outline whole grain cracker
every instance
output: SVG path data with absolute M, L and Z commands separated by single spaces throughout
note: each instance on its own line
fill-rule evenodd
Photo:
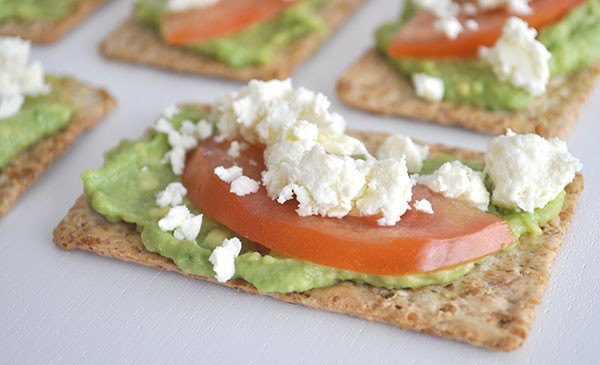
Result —
M 19 197 L 67 148 L 84 130 L 93 126 L 114 107 L 115 101 L 107 92 L 70 79 L 64 79 L 60 80 L 61 93 L 67 101 L 75 106 L 75 110 L 68 125 L 62 130 L 28 148 L 17 156 L 4 168 L 0 170 L 0 217 L 6 214 L 15 203 Z
M 583 188 L 583 177 L 578 174 L 573 182 L 566 187 L 567 195 L 564 206 L 559 216 L 544 226 L 542 236 L 521 239 L 521 245 L 511 251 L 498 253 L 491 256 L 488 261 L 461 278 L 445 285 L 433 285 L 415 289 L 404 289 L 392 290 L 344 282 L 328 288 L 316 289 L 300 293 L 260 293 L 250 284 L 242 280 L 235 280 L 220 284 L 253 294 L 263 294 L 277 299 L 310 307 L 348 314 L 369 320 L 390 324 L 401 328 L 449 338 L 492 349 L 510 351 L 520 347 L 526 339 L 548 281 L 552 264 L 574 213 L 577 199 Z M 124 223 L 111 223 L 90 208 L 84 195 L 78 200 L 66 216 L 53 232 L 54 242 L 64 250 L 82 249 L 101 255 L 182 274 L 192 278 L 218 283 L 215 279 L 191 275 L 182 272 L 171 260 L 145 250 L 135 226 Z M 435 145 L 431 145 L 431 154 L 450 153 L 466 159 L 483 161 L 483 153 Z M 364 140 L 371 149 L 382 143 L 387 135 L 380 133 L 356 132 L 356 136 Z
M 551 81 L 545 94 L 539 97 L 526 109 L 518 112 L 501 111 L 497 112 L 456 103 L 449 101 L 433 102 L 417 97 L 410 81 L 398 74 L 376 50 L 369 50 L 354 64 L 346 72 L 339 80 L 337 87 L 338 95 L 348 105 L 377 114 L 401 116 L 451 125 L 456 125 L 490 134 L 504 134 L 508 127 L 519 134 L 536 133 L 545 137 L 559 137 L 565 139 L 572 125 L 577 119 L 581 105 L 594 87 L 596 78 L 600 75 L 600 63 L 569 75 L 558 77 Z
M 295 68 L 313 53 L 331 35 L 320 32 L 314 32 L 277 51 L 273 57 L 273 61 L 265 65 L 240 68 L 232 68 L 217 60 L 175 47 L 166 45 L 158 33 L 152 29 L 131 18 L 122 25 L 101 44 L 101 51 L 106 57 L 127 62 L 149 65 L 169 69 L 173 71 L 214 76 L 243 81 L 254 79 L 268 80 L 273 79 L 283 79 L 289 77 Z M 365 0 L 329 0 L 320 8 L 319 13 L 327 26 L 332 32 L 341 26 L 345 21 Z
M 28 39 L 35 43 L 39 43 L 44 44 L 53 43 L 60 39 L 63 35 L 89 15 L 93 10 L 106 0 L 82 0 L 76 7 L 73 13 L 64 19 L 55 21 L 49 20 L 23 21 L 13 20 L 0 23 L 0 35 L 5 36 L 18 36 L 24 39 Z

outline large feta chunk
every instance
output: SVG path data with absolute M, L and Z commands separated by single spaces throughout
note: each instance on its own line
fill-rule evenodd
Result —
M 193 215 L 186 206 L 181 205 L 181 206 L 172 207 L 169 211 L 166 216 L 159 220 L 158 225 L 161 230 L 165 232 L 173 232 L 174 237 L 180 240 L 195 240 L 200 232 L 202 224 L 203 216 L 202 214 L 197 215 Z
M 458 36 L 464 29 L 462 25 L 459 20 L 455 17 L 451 16 L 447 16 L 435 20 L 433 25 L 435 30 L 444 33 L 449 40 L 455 40 Z
M 578 160 L 569 153 L 565 142 L 557 138 L 547 140 L 535 134 L 518 135 L 509 130 L 506 135 L 493 138 L 488 145 L 485 160 L 485 171 L 493 183 L 492 202 L 497 205 L 512 209 L 518 209 L 529 212 L 533 212 L 535 208 L 543 207 L 557 196 L 574 178 L 576 172 L 580 170 L 582 166 Z
M 19 112 L 25 100 L 25 96 L 47 93 L 50 89 L 49 85 L 45 84 L 43 68 L 39 62 L 34 62 L 27 64 L 30 52 L 30 42 L 21 39 L 17 37 L 0 37 L 0 119 L 6 118 Z
M 503 34 L 492 48 L 481 47 L 480 56 L 490 63 L 496 76 L 502 81 L 507 82 L 517 87 L 521 87 L 534 95 L 544 94 L 550 75 L 548 61 L 552 57 L 550 53 L 542 43 L 536 40 L 537 30 L 529 28 L 526 22 L 516 17 L 510 17 L 503 27 Z
M 486 212 L 489 204 L 489 193 L 486 188 L 483 179 L 483 174 L 474 170 L 458 161 L 452 161 L 445 163 L 430 175 L 423 175 L 417 178 L 418 183 L 426 186 L 433 191 L 441 193 L 446 197 L 459 199 L 470 203 Z
M 235 260 L 238 256 L 241 250 L 242 245 L 240 240 L 236 237 L 224 240 L 221 245 L 217 246 L 213 251 L 209 257 L 209 261 L 213 264 L 213 270 L 215 273 L 215 278 L 220 282 L 225 282 L 231 279 L 235 274 Z
M 421 73 L 416 73 L 412 75 L 412 79 L 416 94 L 420 97 L 426 100 L 433 101 L 440 101 L 443 99 L 445 90 L 444 83 L 442 79 L 425 74 Z
M 404 157 L 398 159 L 390 158 L 382 160 L 375 160 L 357 161 L 365 176 L 365 187 L 359 198 L 356 201 L 356 206 L 361 216 L 378 215 L 383 215 L 377 221 L 380 226 L 394 226 L 401 218 L 401 217 L 410 207 L 408 203 L 412 197 L 412 183 L 407 171 L 406 162 Z
M 399 159 L 403 156 L 405 157 L 408 170 L 411 173 L 417 173 L 422 169 L 423 161 L 428 157 L 429 151 L 429 146 L 416 144 L 411 138 L 398 134 L 388 137 L 379 148 L 377 152 L 377 157 L 380 159 L 395 158 Z

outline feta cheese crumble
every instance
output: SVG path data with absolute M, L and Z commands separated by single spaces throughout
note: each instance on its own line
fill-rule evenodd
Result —
M 248 148 L 248 144 L 244 143 L 241 143 L 237 141 L 232 141 L 228 150 L 227 149 L 227 153 L 231 158 L 236 158 L 240 157 L 242 151 Z
M 417 180 L 419 184 L 423 184 L 433 191 L 441 193 L 446 197 L 459 199 L 470 203 L 474 205 L 482 211 L 487 211 L 489 203 L 489 193 L 486 188 L 483 179 L 483 173 L 475 171 L 458 161 L 453 161 L 445 163 L 430 175 L 425 175 L 419 176 Z
M 521 87 L 536 96 L 544 93 L 550 76 L 548 61 L 552 57 L 550 53 L 542 43 L 536 40 L 537 30 L 529 28 L 526 22 L 516 17 L 510 17 L 503 27 L 503 34 L 492 48 L 480 47 L 480 57 L 490 63 L 496 76 L 502 81 L 507 82 L 517 87 Z
M 377 151 L 377 157 L 380 159 L 405 157 L 407 168 L 409 173 L 417 173 L 422 169 L 424 160 L 427 159 L 429 152 L 429 146 L 416 144 L 411 138 L 399 134 L 395 134 L 387 138 Z
M 201 8 L 210 6 L 216 4 L 221 0 L 168 0 L 166 8 L 171 11 L 182 11 L 190 9 Z
M 196 147 L 199 140 L 203 140 L 212 136 L 212 125 L 204 120 L 194 123 L 188 120 L 183 121 L 180 129 L 176 130 L 168 120 L 182 111 L 177 106 L 171 105 L 164 109 L 162 116 L 158 120 L 152 128 L 158 132 L 168 135 L 168 142 L 172 149 L 166 153 L 163 159 L 163 163 L 170 163 L 174 174 L 178 176 L 182 175 L 184 170 L 186 153 Z
M 430 101 L 442 101 L 444 94 L 444 83 L 442 79 L 425 74 L 421 73 L 416 73 L 412 75 L 413 86 L 414 85 L 417 96 Z
M 480 7 L 484 10 L 488 10 L 497 8 L 503 6 L 505 6 L 509 12 L 519 15 L 530 15 L 533 11 L 529 4 L 529 0 L 479 0 L 478 2 Z
M 225 282 L 231 279 L 235 274 L 235 260 L 238 256 L 241 250 L 242 245 L 240 240 L 236 237 L 224 240 L 221 245 L 217 246 L 213 251 L 209 257 L 209 261 L 213 264 L 213 270 L 215 273 L 215 278 L 220 282 Z
M 243 196 L 257 192 L 259 189 L 259 182 L 250 178 L 246 176 L 239 176 L 231 182 L 230 188 L 230 192 L 231 192 L 239 196 Z
M 569 153 L 565 142 L 557 138 L 547 140 L 535 134 L 518 135 L 509 130 L 506 135 L 493 138 L 488 145 L 485 160 L 485 171 L 493 182 L 492 200 L 494 204 L 507 208 L 533 212 L 535 208 L 541 208 L 554 199 L 575 176 L 582 166 L 578 160 Z
M 443 17 L 435 20 L 433 25 L 434 29 L 445 34 L 447 38 L 451 40 L 455 40 L 458 36 L 464 29 L 462 25 L 456 17 L 448 16 L 447 17 Z
M 243 174 L 243 169 L 240 167 L 235 165 L 229 168 L 224 168 L 223 166 L 219 166 L 214 169 L 214 173 L 223 181 L 227 183 L 231 183 L 236 179 L 242 176 Z
M 157 194 L 156 203 L 159 207 L 176 206 L 182 203 L 183 198 L 187 193 L 187 189 L 180 182 L 174 182 L 167 185 L 165 189 Z
M 29 96 L 47 93 L 50 91 L 50 86 L 45 83 L 43 69 L 41 63 L 37 62 L 28 63 L 30 52 L 30 42 L 21 39 L 17 37 L 0 37 L 0 120 L 16 114 L 19 112 L 25 100 L 25 96 Z
M 173 232 L 174 237 L 180 240 L 195 240 L 199 233 L 202 225 L 203 215 L 201 214 L 197 215 L 193 215 L 186 206 L 181 205 L 181 206 L 172 207 L 164 218 L 158 221 L 159 228 L 164 232 Z
M 477 31 L 479 28 L 479 23 L 476 21 L 472 19 L 469 19 L 465 20 L 465 27 L 469 30 L 473 31 Z
M 418 211 L 420 211 L 430 215 L 435 213 L 434 212 L 431 203 L 426 199 L 422 199 L 420 200 L 416 200 L 414 203 L 414 208 Z
M 264 158 L 266 169 L 262 175 L 262 182 L 271 198 L 281 203 L 294 199 L 298 202 L 297 213 L 302 216 L 315 215 L 340 218 L 349 214 L 364 215 L 381 215 L 380 225 L 394 225 L 406 210 L 412 193 L 405 160 L 397 157 L 388 162 L 379 161 L 371 156 L 362 142 L 345 134 L 345 121 L 339 114 L 329 113 L 330 101 L 322 94 L 313 92 L 303 88 L 293 89 L 290 80 L 265 82 L 253 80 L 238 92 L 228 95 L 216 104 L 213 115 L 220 133 L 217 137 L 226 140 L 243 139 L 250 143 L 260 143 L 265 145 Z M 359 155 L 364 156 L 365 160 L 354 158 Z M 383 171 L 385 166 L 390 171 Z

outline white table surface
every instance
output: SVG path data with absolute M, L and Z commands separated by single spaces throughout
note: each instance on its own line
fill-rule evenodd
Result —
M 121 0 L 108 3 L 56 45 L 35 48 L 32 58 L 41 60 L 49 72 L 71 75 L 109 89 L 120 103 L 114 112 L 94 129 L 84 134 L 21 199 L 11 212 L 0 221 L 0 363 L 170 363 L 181 361 L 209 364 L 218 363 L 398 363 L 410 364 L 445 363 L 519 363 L 556 364 L 597 362 L 600 354 L 598 335 L 600 328 L 599 294 L 600 284 L 599 236 L 600 206 L 597 192 L 600 188 L 599 154 L 600 114 L 600 88 L 596 88 L 585 104 L 568 140 L 571 151 L 583 161 L 586 186 L 571 227 L 554 266 L 552 276 L 527 342 L 521 349 L 511 353 L 494 352 L 343 315 L 314 310 L 262 297 L 248 295 L 216 285 L 79 251 L 65 253 L 52 243 L 51 231 L 82 192 L 81 171 L 101 165 L 103 151 L 115 145 L 119 138 L 138 138 L 167 104 L 185 102 L 211 102 L 224 93 L 238 88 L 241 84 L 204 77 L 179 75 L 160 70 L 106 61 L 99 55 L 98 46 L 101 40 L 129 14 L 133 0 Z M 335 95 L 336 78 L 372 43 L 372 33 L 378 24 L 393 17 L 400 9 L 396 1 L 371 0 L 316 55 L 297 70 L 294 76 L 295 85 L 323 92 L 331 98 L 334 110 L 344 114 L 351 128 L 400 132 L 422 140 L 480 149 L 485 149 L 489 136 L 460 129 L 366 114 L 344 106 Z

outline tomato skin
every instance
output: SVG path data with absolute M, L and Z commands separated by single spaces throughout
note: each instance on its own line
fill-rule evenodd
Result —
M 478 22 L 480 28 L 476 31 L 466 29 L 454 40 L 450 40 L 442 33 L 434 30 L 433 24 L 436 19 L 433 15 L 425 11 L 420 11 L 401 28 L 388 48 L 388 54 L 393 57 L 416 58 L 465 58 L 476 57 L 480 46 L 492 47 L 502 34 L 502 29 L 507 19 L 514 15 L 507 13 L 505 9 L 495 9 L 470 16 L 460 15 L 459 19 L 463 25 L 466 19 L 473 19 Z M 529 15 L 517 15 L 532 27 L 538 30 L 561 19 L 575 6 L 583 2 L 585 0 L 533 0 L 529 3 L 534 12 Z
M 380 227 L 372 217 L 358 217 L 348 216 L 342 219 L 315 217 L 299 217 L 295 211 L 295 201 L 289 201 L 282 205 L 270 199 L 262 185 L 257 193 L 240 197 L 229 192 L 229 185 L 221 181 L 213 172 L 216 166 L 231 167 L 234 163 L 244 168 L 244 175 L 260 181 L 260 172 L 264 170 L 261 148 L 256 146 L 244 151 L 244 155 L 235 160 L 226 154 L 228 143 L 218 144 L 212 140 L 202 142 L 188 158 L 182 180 L 187 189 L 190 200 L 203 212 L 231 229 L 239 235 L 285 255 L 327 266 L 370 274 L 383 275 L 399 275 L 429 272 L 451 267 L 478 259 L 514 243 L 515 238 L 507 222 L 460 201 L 446 198 L 421 186 L 413 188 L 413 199 L 429 199 L 436 214 L 430 215 L 414 210 L 407 212 L 399 223 L 392 227 Z
M 199 43 L 217 37 L 226 36 L 241 30 L 253 24 L 260 22 L 277 15 L 290 6 L 295 4 L 295 1 L 275 0 L 222 0 L 215 4 L 204 8 L 192 9 L 182 12 L 168 13 L 161 17 L 160 22 L 161 33 L 166 43 L 174 45 L 181 45 Z

